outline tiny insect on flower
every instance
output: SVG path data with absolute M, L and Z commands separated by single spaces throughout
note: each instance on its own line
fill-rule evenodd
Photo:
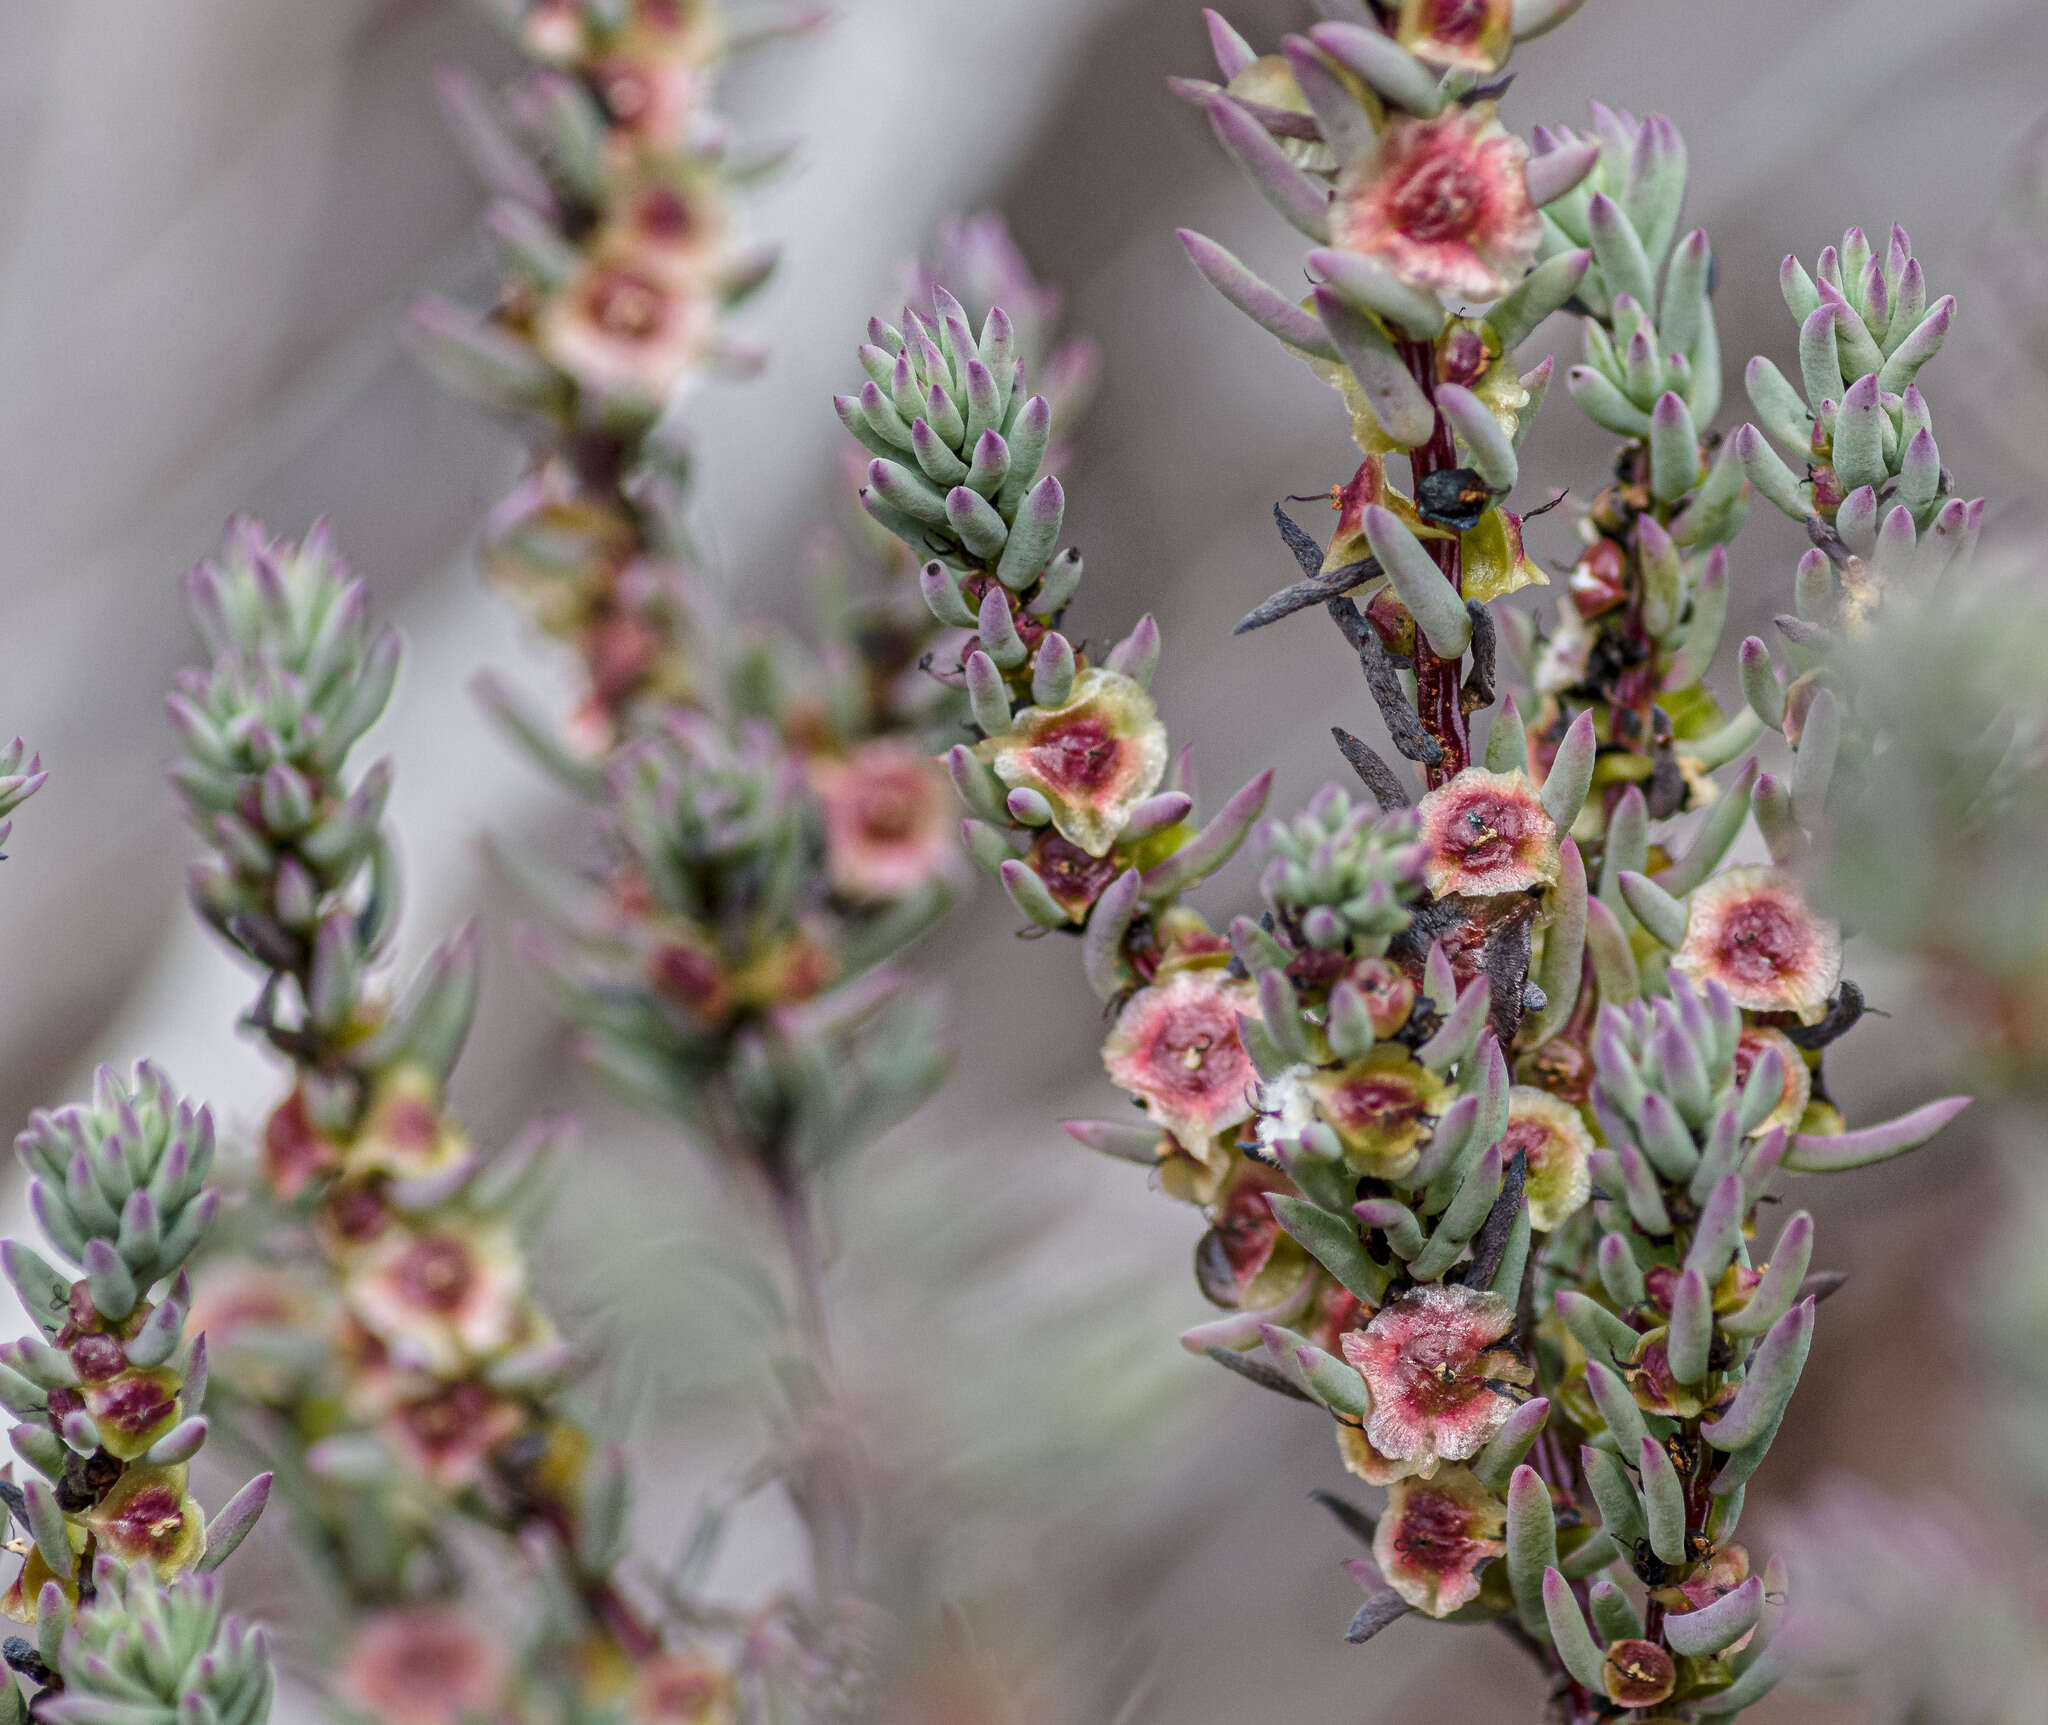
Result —
M 1555 882 L 1560 864 L 1559 832 L 1526 773 L 1518 769 L 1502 773 L 1471 767 L 1424 797 L 1418 809 L 1426 858 L 1424 879 L 1437 897 L 1497 895 Z
M 1505 1553 L 1505 1507 L 1468 1469 L 1452 1466 L 1429 1480 L 1407 1479 L 1394 1482 L 1374 1537 L 1373 1557 L 1387 1583 L 1414 1608 L 1441 1619 L 1478 1597 L 1483 1566 Z
M 1533 1371 L 1510 1350 L 1497 1346 L 1515 1327 L 1514 1305 L 1490 1292 L 1449 1285 L 1425 1285 L 1378 1311 L 1364 1329 L 1342 1337 L 1342 1356 L 1361 1374 L 1372 1395 L 1373 1408 L 1364 1430 L 1373 1448 L 1388 1459 L 1416 1463 L 1423 1478 L 1433 1474 L 1439 1461 L 1465 1461 L 1476 1454 L 1514 1411 L 1515 1399 L 1497 1386 L 1533 1382 Z
M 1670 1653 L 1654 1642 L 1630 1638 L 1616 1641 L 1607 1649 L 1602 1668 L 1603 1687 L 1609 1700 L 1624 1708 L 1632 1709 L 1657 1705 L 1669 1697 L 1676 1686 L 1676 1665 Z

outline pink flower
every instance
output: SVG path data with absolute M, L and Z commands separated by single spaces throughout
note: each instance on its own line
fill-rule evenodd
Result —
M 1104 1063 L 1112 1079 L 1141 1100 L 1149 1116 L 1190 1150 L 1200 1150 L 1218 1133 L 1251 1117 L 1259 1086 L 1258 1073 L 1238 1036 L 1238 1015 L 1259 1016 L 1256 991 L 1251 983 L 1211 969 L 1179 972 L 1131 996 L 1103 1046 Z
M 811 781 L 824 807 L 828 869 L 834 886 L 847 897 L 882 901 L 905 896 L 941 876 L 951 860 L 953 839 L 948 786 L 928 757 L 895 739 L 879 739 L 860 746 L 844 759 L 818 761 L 811 766 Z
M 1731 868 L 1710 880 L 1691 895 L 1685 938 L 1674 959 L 1676 967 L 1697 983 L 1719 980 L 1738 1007 L 1757 1012 L 1789 1011 L 1808 1024 L 1820 1020 L 1840 978 L 1841 937 L 1838 925 L 1810 911 L 1791 877 L 1767 866 Z
M 361 1126 L 345 1157 L 347 1172 L 354 1177 L 380 1172 L 397 1179 L 409 1179 L 448 1171 L 470 1154 L 468 1142 L 459 1125 L 442 1112 L 439 1085 L 430 1073 L 417 1065 L 396 1067 L 379 1078 Z
M 1498 125 L 1492 103 L 1451 105 L 1433 120 L 1393 116 L 1373 147 L 1353 161 L 1339 179 L 1333 215 L 1337 244 L 1378 259 L 1412 284 L 1475 300 L 1494 300 L 1515 286 L 1534 260 L 1542 230 L 1525 183 L 1528 146 Z
M 1505 1508 L 1466 1468 L 1453 1467 L 1431 1480 L 1403 1480 L 1393 1483 L 1373 1541 L 1373 1558 L 1388 1584 L 1414 1608 L 1438 1619 L 1449 1615 L 1479 1596 L 1481 1570 L 1489 1561 L 1504 1554 Z
M 1464 1461 L 1476 1454 L 1508 1418 L 1517 1403 L 1495 1384 L 1532 1382 L 1534 1373 L 1510 1351 L 1494 1347 L 1515 1327 L 1515 1308 L 1498 1294 L 1452 1285 L 1425 1285 L 1378 1311 L 1363 1331 L 1351 1331 L 1342 1340 L 1343 1357 L 1362 1375 L 1372 1395 L 1373 1410 L 1364 1430 L 1374 1450 L 1392 1460 L 1418 1463 L 1426 1478 L 1439 1460 Z
M 1503 774 L 1469 767 L 1422 799 L 1419 809 L 1427 885 L 1435 896 L 1488 896 L 1520 891 L 1556 880 L 1560 863 L 1559 834 L 1528 776 L 1518 769 Z
M 708 353 L 713 323 L 713 302 L 705 292 L 683 290 L 638 260 L 596 258 L 542 306 L 534 327 L 538 349 L 583 389 L 660 406 Z
M 453 1220 L 425 1229 L 391 1227 L 368 1247 L 350 1271 L 343 1295 L 356 1319 L 387 1346 L 396 1367 L 448 1375 L 502 1352 L 520 1336 L 527 1319 L 524 1259 L 508 1228 Z
M 1414 55 L 1434 66 L 1488 74 L 1500 71 L 1513 47 L 1512 0 L 1402 0 L 1396 27 L 1396 39 Z
M 521 1432 L 527 1419 L 518 1403 L 474 1380 L 462 1380 L 424 1396 L 395 1405 L 381 1425 L 385 1437 L 412 1468 L 445 1491 L 457 1491 L 477 1482 L 494 1451 Z
M 342 1701 L 386 1725 L 450 1725 L 490 1715 L 499 1707 L 510 1670 L 505 1654 L 466 1615 L 448 1608 L 426 1606 L 380 1612 L 366 1621 L 343 1656 L 334 1683 Z
M 1582 1207 L 1591 1195 L 1590 1154 L 1594 1147 L 1592 1136 L 1577 1110 L 1553 1095 L 1531 1086 L 1515 1085 L 1510 1090 L 1508 1125 L 1500 1143 L 1504 1160 L 1521 1150 L 1526 1156 L 1525 1194 L 1531 1226 L 1538 1231 L 1551 1232 Z
M 1048 800 L 1057 832 L 1094 858 L 1108 854 L 1135 808 L 1156 790 L 1167 767 L 1168 739 L 1149 694 L 1132 678 L 1099 667 L 1086 670 L 1076 679 L 1069 701 L 1057 708 L 1029 707 L 1019 713 L 1011 730 L 980 745 L 979 751 L 1006 785 L 1034 789 Z

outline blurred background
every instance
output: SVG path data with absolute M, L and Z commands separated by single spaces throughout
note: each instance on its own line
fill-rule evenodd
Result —
M 381 748 L 396 754 L 414 942 L 480 914 L 491 946 L 484 1010 L 455 1098 L 486 1143 L 544 1110 L 582 1113 L 585 1144 L 545 1246 L 554 1303 L 618 1345 L 669 1362 L 640 1378 L 650 1537 L 663 1544 L 744 1441 L 692 1391 L 744 1371 L 744 1343 L 691 1272 L 718 1223 L 689 1155 L 591 1092 L 509 939 L 521 911 L 479 841 L 542 842 L 569 818 L 477 712 L 467 684 L 487 666 L 541 689 L 569 685 L 470 567 L 472 531 L 517 468 L 514 439 L 435 387 L 397 348 L 399 314 L 420 287 L 485 298 L 477 187 L 443 131 L 432 80 L 437 65 L 509 66 L 499 35 L 459 0 L 13 0 L 0 11 L 0 573 L 11 642 L 0 725 L 37 745 L 55 776 L 21 821 L 0 896 L 0 1119 L 67 1097 L 91 1061 L 151 1053 L 241 1129 L 260 1119 L 275 1079 L 227 1030 L 248 988 L 182 911 L 186 841 L 163 783 L 162 686 L 193 650 L 174 581 L 242 510 L 293 536 L 321 514 L 413 651 Z M 1305 1495 L 1342 1480 L 1325 1418 L 1261 1396 L 1173 1345 L 1203 1310 L 1186 1270 L 1195 1217 L 1069 1144 L 1054 1122 L 1106 1109 L 1095 1015 L 1066 955 L 1015 942 L 1009 908 L 987 892 L 922 954 L 950 991 L 955 1080 L 842 1191 L 834 1277 L 856 1387 L 900 1471 L 957 1485 L 930 1548 L 1005 1607 L 992 1650 L 1038 1717 L 1185 1721 L 1534 1718 L 1539 1680 L 1503 1637 L 1397 1629 L 1363 1652 L 1338 1638 L 1357 1600 L 1347 1538 Z M 1308 620 L 1233 643 L 1230 622 L 1291 573 L 1269 520 L 1275 497 L 1323 491 L 1352 465 L 1336 403 L 1193 276 L 1171 230 L 1198 226 L 1278 278 L 1295 248 L 1161 81 L 1209 69 L 1198 7 L 1184 0 L 840 0 L 828 30 L 745 63 L 726 96 L 742 135 L 799 138 L 796 166 L 753 201 L 753 228 L 785 243 L 784 268 L 744 323 L 772 352 L 761 379 L 707 388 L 697 406 L 700 524 L 717 576 L 751 609 L 795 608 L 806 537 L 844 508 L 831 390 L 846 388 L 863 321 L 898 292 L 902 263 L 952 210 L 998 208 L 1106 361 L 1068 480 L 1070 536 L 1089 560 L 1080 627 L 1108 639 L 1149 608 L 1168 642 L 1156 693 L 1213 796 L 1274 762 L 1284 808 L 1340 769 L 1326 727 L 1373 723 L 1347 655 Z M 1964 313 L 1934 396 L 1943 450 L 1965 493 L 2020 500 L 2048 473 L 2035 430 L 1973 416 L 2040 351 L 2040 332 L 1995 327 L 1992 278 L 2012 274 L 2015 152 L 2047 107 L 2048 13 L 2036 0 L 1591 0 L 1578 22 L 1520 55 L 1509 123 L 1580 119 L 1586 95 L 1675 117 L 1693 149 L 1692 221 L 1714 237 L 1724 351 L 1790 360 L 1795 332 L 1776 291 L 1778 259 L 1897 219 Z M 1974 1318 L 2013 1249 L 2000 1220 L 2039 1136 L 2017 1108 L 1980 1105 L 1929 1154 L 1797 1194 L 1819 1214 L 1824 1263 L 1850 1272 L 1750 1515 L 1795 1537 L 1819 1514 L 1854 1529 L 1895 1513 L 1833 1475 L 1941 1506 L 1932 1539 L 1986 1602 L 1855 1694 L 1782 1696 L 1757 1719 L 2007 1721 L 1961 1675 L 1999 1611 L 2027 1623 L 2021 1581 L 2041 1567 L 2001 1406 L 2019 1375 Z M 1852 949 L 1850 971 L 1882 1010 L 1830 1060 L 1836 1095 L 1866 1120 L 1956 1087 L 1957 1041 L 1896 966 Z M 1761 509 L 1738 544 L 1733 642 L 1785 607 L 1798 530 Z M 892 1337 L 940 1317 L 947 1427 L 891 1430 Z M 1528 486 L 1598 486 L 1608 451 L 1560 392 L 1537 427 Z M 765 1509 L 736 1555 L 735 1593 L 775 1573 L 792 1535 Z M 1232 21 L 1261 44 L 1300 22 L 1307 0 L 1244 0 Z M 1531 529 L 1539 557 L 1566 556 L 1568 510 Z M 1952 1666 L 1919 1712 L 1905 1699 L 1936 1652 Z M 1243 864 L 1208 889 L 1219 909 L 1250 892 Z

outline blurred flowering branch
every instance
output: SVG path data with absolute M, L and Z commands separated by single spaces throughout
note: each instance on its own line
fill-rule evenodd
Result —
M 429 304 L 415 321 L 424 354 L 443 376 L 494 406 L 514 408 L 533 435 L 527 477 L 487 524 L 483 562 L 547 633 L 574 645 L 584 672 L 583 700 L 565 734 L 495 681 L 482 694 L 539 763 L 593 805 L 605 860 L 592 876 L 564 879 L 513 858 L 551 916 L 531 944 L 597 1070 L 628 1098 L 704 1146 L 778 1235 L 792 1325 L 777 1362 L 782 1401 L 776 1445 L 754 1481 L 781 1480 L 810 1537 L 809 1588 L 764 1612 L 741 1652 L 743 1687 L 758 1706 L 822 1717 L 860 1709 L 874 1661 L 872 1613 L 859 1601 L 875 1570 L 865 1465 L 840 1404 L 819 1235 L 822 1181 L 923 1099 L 944 1069 L 932 1004 L 905 990 L 890 963 L 948 907 L 952 869 L 944 788 L 924 741 L 959 706 L 958 688 L 928 674 L 947 625 L 916 602 L 907 571 L 865 539 L 856 579 L 820 583 L 813 635 L 724 619 L 698 576 L 684 523 L 683 401 L 694 373 L 736 355 L 718 320 L 765 275 L 771 254 L 731 246 L 730 194 L 745 176 L 705 103 L 722 31 L 689 7 L 705 48 L 688 79 L 655 77 L 645 58 L 649 22 L 690 33 L 672 8 L 639 6 L 624 27 L 600 6 L 537 6 L 520 15 L 528 49 L 555 64 L 496 108 L 505 125 L 470 127 L 509 201 L 492 216 L 506 271 L 497 303 L 481 323 Z M 1035 357 L 1056 311 L 997 223 L 980 219 L 950 231 L 942 250 L 988 293 L 1018 298 L 1002 370 Z M 529 117 L 545 113 L 590 137 L 585 176 Z M 1087 352 L 1071 343 L 1053 361 L 1072 396 L 1086 383 Z M 457 116 L 473 123 L 493 110 L 463 94 Z M 715 1517 L 697 1563 L 716 1550 Z
M 243 1438 L 272 1455 L 286 1498 L 339 1594 L 357 1611 L 447 1598 L 460 1584 L 448 1516 L 463 1513 L 504 1531 L 555 1574 L 581 1652 L 532 1673 L 542 1690 L 608 1658 L 641 1669 L 663 1655 L 662 1637 L 620 1585 L 628 1498 L 618 1456 L 597 1450 L 562 1398 L 567 1355 L 533 1299 L 517 1225 L 535 1194 L 544 1133 L 498 1158 L 485 1159 L 444 1111 L 443 1094 L 475 1010 L 476 940 L 468 931 L 432 954 L 403 993 L 394 997 L 380 967 L 394 928 L 395 891 L 382 815 L 392 776 L 387 762 L 356 775 L 349 752 L 389 699 L 401 651 L 395 633 L 372 630 L 365 597 L 319 533 L 299 546 L 271 544 L 252 523 L 237 523 L 219 561 L 193 571 L 187 592 L 214 662 L 182 676 L 169 707 L 187 753 L 172 775 L 213 855 L 193 872 L 200 913 L 266 978 L 246 1024 L 292 1064 L 295 1085 L 267 1123 L 244 1236 L 253 1260 L 219 1265 L 198 1290 L 223 1347 L 225 1403 Z M 386 1676 L 352 1661 L 341 1699 L 375 1714 Z

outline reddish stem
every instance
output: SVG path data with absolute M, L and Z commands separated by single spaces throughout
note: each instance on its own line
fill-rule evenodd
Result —
M 1469 765 L 1470 749 L 1461 698 L 1461 659 L 1445 660 L 1434 653 L 1418 630 L 1414 650 L 1418 712 L 1423 724 L 1442 748 L 1442 759 L 1424 772 L 1432 789 L 1450 779 Z M 1439 413 L 1429 442 L 1410 452 L 1411 478 L 1417 495 L 1427 475 L 1457 467 L 1455 444 L 1449 423 Z M 1432 406 L 1435 400 L 1435 349 L 1431 342 L 1403 338 L 1399 346 L 1404 363 Z M 1423 541 L 1451 588 L 1462 593 L 1461 546 L 1457 537 Z

